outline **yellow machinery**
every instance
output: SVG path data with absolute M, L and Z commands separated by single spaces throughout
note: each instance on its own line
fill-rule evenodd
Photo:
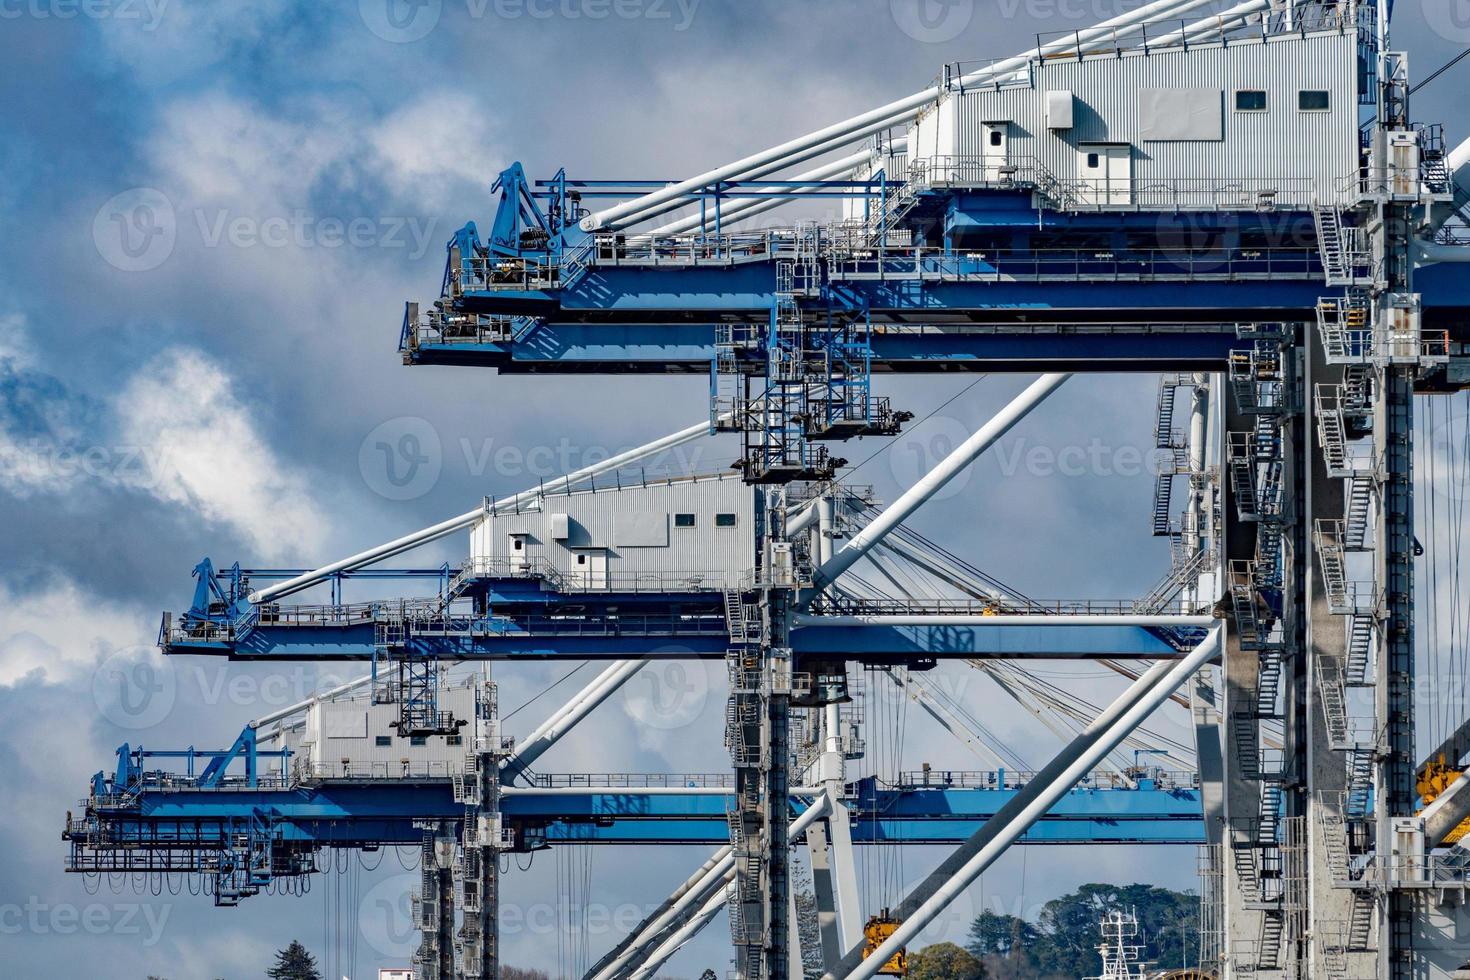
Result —
M 1416 789 L 1426 807 L 1459 779 L 1464 775 L 1465 769 L 1452 767 L 1448 764 L 1444 755 L 1440 753 L 1420 769 L 1416 785 Z M 1457 843 L 1470 832 L 1470 817 L 1451 830 L 1442 843 L 1446 845 Z
M 864 927 L 864 942 L 863 958 L 867 959 L 895 932 L 900 923 L 891 916 L 887 908 L 878 915 L 871 917 Z M 893 957 L 880 968 L 879 975 L 905 977 L 908 972 L 907 948 L 901 948 Z

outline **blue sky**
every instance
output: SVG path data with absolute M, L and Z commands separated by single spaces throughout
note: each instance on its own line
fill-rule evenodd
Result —
M 195 561 L 305 565 L 351 552 L 680 426 L 705 413 L 703 379 L 503 378 L 475 369 L 405 369 L 394 350 L 403 300 L 434 298 L 448 235 L 467 219 L 489 222 L 493 175 L 517 159 L 535 176 L 680 177 L 916 90 L 946 62 L 1002 56 L 1025 48 L 1038 32 L 1072 29 L 1137 5 L 1123 0 L 949 0 L 916 19 L 912 0 L 428 0 L 390 20 L 384 0 L 185 3 L 180 0 L 0 0 L 0 351 L 0 491 L 6 559 L 0 566 L 0 777 L 9 805 L 0 826 L 0 932 L 15 975 L 199 978 L 258 976 L 273 950 L 298 937 L 323 954 L 324 896 L 257 898 L 229 911 L 192 896 L 89 895 L 62 871 L 61 819 L 123 740 L 161 746 L 227 744 L 247 719 L 312 691 L 317 672 L 161 661 L 151 650 L 160 611 L 187 605 Z M 1164 570 L 1166 552 L 1146 535 L 1151 476 L 1045 476 L 998 460 L 987 460 L 915 521 L 1000 577 L 1038 596 L 1137 595 Z M 718 678 L 711 672 L 677 725 L 651 724 L 635 691 L 558 749 L 555 766 L 567 771 L 712 770 L 723 766 Z M 1011 854 L 968 898 L 970 905 L 1025 910 L 1086 879 L 1147 880 L 1188 887 L 1193 854 L 1124 850 Z M 1155 379 L 1131 377 L 1078 379 L 1014 434 L 1010 446 L 1147 448 Z M 862 471 L 890 499 L 921 464 L 1005 402 L 1026 379 L 986 379 Z M 543 922 L 557 895 L 556 857 L 507 876 L 506 960 L 555 970 L 572 956 L 571 933 Z M 592 903 L 623 910 L 655 904 L 703 858 L 693 851 L 632 852 L 595 852 Z M 389 860 L 341 910 L 357 948 L 355 977 L 407 960 L 380 910 L 400 900 L 406 878 Z M 1470 21 L 1441 0 L 1400 2 L 1398 39 L 1422 74 L 1470 42 Z M 439 474 L 409 500 L 395 499 L 362 451 L 373 432 L 426 432 Z M 108 702 L 107 679 L 118 666 L 150 665 L 173 686 L 169 706 L 142 729 Z M 1034 724 L 958 668 L 952 680 L 1018 742 L 1037 737 Z M 975 764 L 910 717 L 905 767 Z M 969 381 L 885 383 L 896 404 L 925 416 Z M 671 977 L 725 967 L 722 923 L 670 964 Z M 560 667 L 499 671 L 503 704 L 515 706 L 562 672 Z M 1445 120 L 1464 76 L 1448 78 L 1419 98 L 1418 118 Z M 154 209 L 124 249 L 115 217 L 142 200 Z M 909 848 L 898 877 L 915 880 L 941 855 Z M 712 442 L 696 462 L 722 468 L 730 447 Z M 597 926 L 586 939 L 594 958 L 617 937 Z M 1068 682 L 1103 698 L 1110 684 L 1091 675 Z M 456 539 L 438 553 L 451 560 L 466 547 Z M 545 701 L 516 720 L 531 728 Z M 961 915 L 941 935 L 962 937 Z

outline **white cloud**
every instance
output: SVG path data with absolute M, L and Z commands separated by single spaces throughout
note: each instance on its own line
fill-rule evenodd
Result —
M 258 555 L 271 558 L 310 553 L 325 539 L 325 522 L 303 479 L 278 457 L 258 430 L 249 410 L 235 397 L 230 376 L 198 351 L 176 348 L 159 355 L 135 375 L 116 399 L 123 440 L 153 447 L 161 464 L 147 489 L 161 500 L 189 505 L 210 521 L 230 525 L 250 539 Z
M 459 182 L 483 183 L 487 188 L 505 161 L 491 145 L 485 113 L 468 105 L 461 94 L 447 91 L 428 94 L 400 108 L 368 132 L 367 138 L 383 170 L 383 176 L 396 193 L 423 206 L 446 205 Z
M 157 623 L 142 611 L 89 597 L 69 583 L 41 590 L 22 593 L 0 584 L 0 685 L 9 685 L 37 672 L 50 682 L 60 682 L 93 668 L 100 656 L 132 646 L 153 645 Z
M 175 207 L 228 206 L 235 214 L 260 220 L 307 206 L 313 185 L 328 171 L 348 159 L 356 146 L 358 121 L 343 107 L 322 101 L 308 101 L 294 108 L 290 118 L 241 99 L 217 92 L 176 100 L 160 111 L 161 129 L 149 143 L 157 172 L 165 178 L 164 186 L 182 196 Z

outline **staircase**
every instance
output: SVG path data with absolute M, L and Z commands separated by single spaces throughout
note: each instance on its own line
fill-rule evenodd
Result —
M 588 235 L 579 242 L 563 251 L 560 268 L 560 288 L 567 289 L 575 287 L 585 276 L 595 254 L 597 243 L 597 235 Z
M 1314 536 L 1324 583 L 1324 589 L 1330 612 L 1339 615 L 1350 615 L 1357 612 L 1357 596 L 1347 579 L 1344 539 L 1346 522 L 1342 520 L 1320 519 L 1316 523 Z
M 1134 613 L 1148 615 L 1157 614 L 1165 610 L 1174 599 L 1183 589 L 1194 585 L 1213 560 L 1211 552 L 1200 550 L 1181 560 L 1176 560 L 1167 574 L 1151 590 L 1148 595 L 1133 604 Z
M 1258 942 L 1256 970 L 1261 971 L 1277 971 L 1285 926 L 1285 916 L 1279 912 L 1268 911 L 1262 916 Z
M 1345 419 L 1341 409 L 1340 387 L 1336 385 L 1317 384 L 1315 394 L 1318 438 L 1323 454 L 1328 476 L 1335 479 L 1347 478 L 1352 474 L 1347 448 Z
M 1374 480 L 1365 474 L 1356 474 L 1349 479 L 1347 490 L 1346 513 L 1343 542 L 1345 550 L 1353 552 L 1363 552 L 1373 548 L 1369 536 L 1374 501 Z
M 1343 669 L 1329 662 L 1327 658 L 1319 655 L 1316 662 L 1316 670 L 1319 697 L 1321 702 L 1330 744 L 1334 750 L 1345 750 L 1350 748 L 1344 674 Z
M 1345 887 L 1351 880 L 1349 845 L 1346 826 L 1341 813 L 1324 803 L 1318 805 L 1319 825 L 1321 830 L 1324 849 L 1327 857 L 1329 875 L 1335 887 Z
M 1317 309 L 1318 327 L 1328 364 L 1358 365 L 1367 363 L 1373 354 L 1370 317 L 1366 298 L 1360 295 L 1350 294 L 1342 298 L 1324 298 L 1319 301 Z
M 1363 281 L 1369 261 L 1365 246 L 1365 240 L 1361 230 L 1346 225 L 1341 211 L 1337 206 L 1314 203 L 1313 208 L 1320 256 L 1322 260 L 1327 286 L 1353 286 Z
M 1374 620 L 1369 615 L 1355 615 L 1350 618 L 1349 626 L 1346 665 L 1344 673 L 1344 684 L 1355 686 L 1370 686 L 1375 682 L 1370 673 L 1373 637 L 1375 628 Z
M 1347 767 L 1348 775 L 1348 788 L 1344 805 L 1345 817 L 1352 819 L 1364 819 L 1370 815 L 1372 802 L 1374 757 L 1372 749 L 1367 747 L 1358 747 L 1350 750 Z
M 1250 560 L 1231 560 L 1229 589 L 1241 648 L 1245 650 L 1263 650 L 1267 644 L 1269 624 L 1264 621 L 1255 586 L 1255 563 Z
M 1227 463 L 1238 517 L 1243 522 L 1259 521 L 1261 516 L 1258 504 L 1255 459 L 1251 448 L 1251 433 L 1231 432 L 1229 436 L 1228 457 Z
M 1279 843 L 1280 823 L 1284 793 L 1280 784 L 1275 782 L 1264 782 L 1261 788 L 1259 815 L 1259 844 L 1269 847 Z
M 760 642 L 759 608 L 745 604 L 743 593 L 737 588 L 726 588 L 724 592 L 724 604 L 727 629 L 732 643 L 741 644 L 751 644 Z

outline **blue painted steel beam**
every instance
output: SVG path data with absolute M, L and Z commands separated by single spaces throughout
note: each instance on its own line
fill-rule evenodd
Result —
M 874 371 L 899 372 L 1075 370 L 1104 371 L 1220 370 L 1225 364 L 1230 350 L 1241 345 L 1232 326 L 1201 325 L 1193 328 L 1171 327 L 1115 332 L 1033 329 L 1028 332 L 1005 332 L 996 329 L 921 333 L 905 326 L 877 327 L 871 335 Z M 708 373 L 715 351 L 715 326 L 708 324 L 581 324 L 542 322 L 522 340 L 514 343 L 425 343 L 405 353 L 412 363 L 495 367 L 504 372 L 593 372 Z
M 120 843 L 228 833 L 243 821 L 265 819 L 277 840 L 346 847 L 418 843 L 423 832 L 413 826 L 414 820 L 462 820 L 464 806 L 455 802 L 447 779 L 328 783 L 287 789 L 144 789 L 134 809 L 101 811 L 105 823 Z M 500 807 L 505 820 L 551 842 L 624 844 L 728 842 L 726 812 L 733 798 L 722 794 L 638 794 L 591 788 L 571 795 L 506 795 Z M 1078 788 L 1062 799 L 1027 839 L 1032 842 L 1117 843 L 1199 843 L 1203 838 L 1199 793 L 1192 787 L 1162 787 L 1145 780 L 1136 788 Z M 853 836 L 859 844 L 899 841 L 938 843 L 962 841 L 1018 792 L 1013 779 L 1005 789 L 941 788 L 874 789 L 871 779 L 859 785 L 853 808 Z
M 872 657 L 912 657 L 954 659 L 994 657 L 1006 659 L 1066 659 L 1087 657 L 1169 659 L 1180 657 L 1180 651 L 1153 631 L 1140 627 L 1082 626 L 1031 628 L 1012 626 L 870 626 L 848 627 L 804 626 L 791 631 L 791 649 L 804 654 L 845 654 L 847 659 L 862 660 Z
M 1081 658 L 1154 659 L 1179 657 L 1179 649 L 1144 628 L 1087 626 L 1046 628 L 962 626 L 912 627 L 869 626 L 865 627 L 803 627 L 792 632 L 791 647 L 799 655 L 843 654 L 847 660 L 882 663 L 980 658 L 1025 659 L 1074 659 Z M 722 628 L 719 632 L 609 635 L 604 634 L 409 636 L 403 649 L 413 656 L 466 661 L 670 659 L 724 659 L 731 642 Z M 377 646 L 372 623 L 350 627 L 257 626 L 243 641 L 173 640 L 166 651 L 173 654 L 224 655 L 236 660 L 372 660 Z

